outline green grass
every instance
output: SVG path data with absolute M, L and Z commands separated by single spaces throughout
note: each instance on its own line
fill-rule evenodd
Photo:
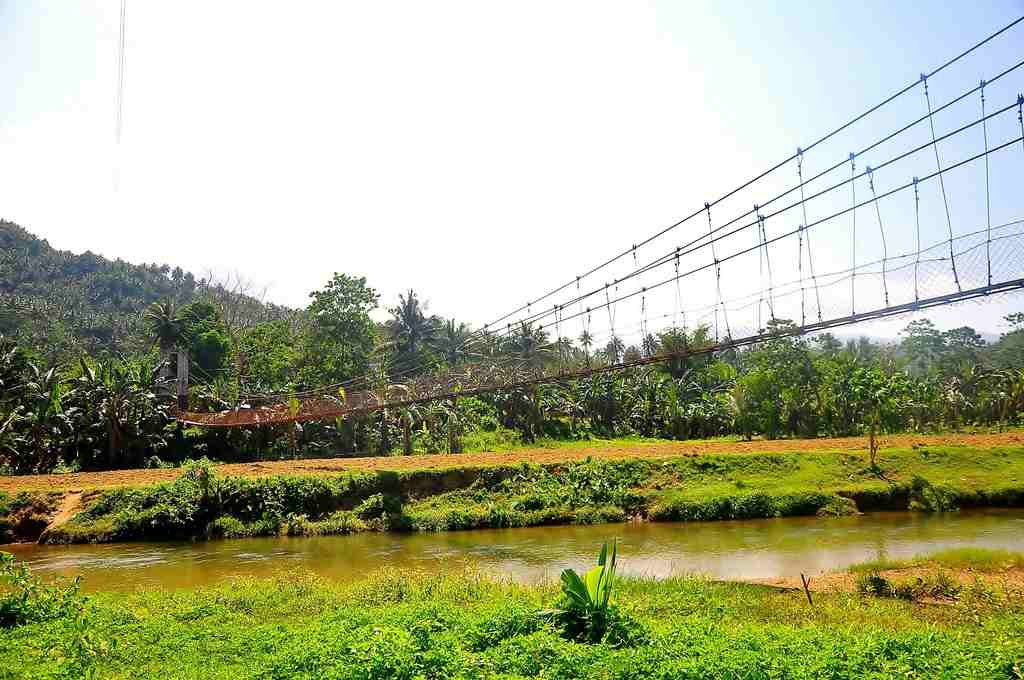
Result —
M 297 679 L 531 678 L 580 679 L 679 678 L 822 678 L 887 678 L 1015 679 L 1024 661 L 1024 613 L 1022 603 L 998 594 L 961 600 L 949 607 L 930 607 L 904 601 L 839 594 L 817 594 L 812 608 L 801 593 L 688 579 L 661 581 L 623 580 L 612 597 L 630 627 L 629 645 L 572 643 L 536 612 L 557 603 L 556 587 L 505 585 L 474 574 L 435 576 L 385 570 L 353 583 L 333 585 L 302 574 L 261 581 L 245 580 L 204 590 L 169 592 L 150 590 L 129 594 L 103 593 L 91 596 L 81 613 L 0 630 L 0 679 L 100 678 Z
M 937 447 L 887 450 L 880 456 L 880 470 L 869 469 L 863 456 L 835 453 L 691 455 L 671 459 L 593 460 L 541 465 L 456 466 L 440 470 L 357 472 L 341 475 L 251 479 L 231 477 L 197 481 L 189 470 L 175 483 L 138 489 L 104 491 L 86 510 L 46 537 L 53 543 L 172 538 L 228 537 L 279 534 L 330 534 L 366 530 L 433 531 L 556 524 L 618 522 L 634 517 L 658 521 L 691 521 L 807 515 L 833 516 L 872 510 L 948 511 L 971 506 L 1024 507 L 1024 448 Z
M 970 547 L 960 547 L 919 555 L 907 560 L 878 559 L 852 565 L 847 571 L 858 573 L 875 573 L 888 570 L 902 569 L 927 565 L 955 569 L 962 569 L 988 573 L 1001 571 L 1012 568 L 1024 568 L 1024 553 L 993 549 Z

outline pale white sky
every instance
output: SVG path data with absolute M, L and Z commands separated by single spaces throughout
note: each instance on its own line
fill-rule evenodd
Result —
M 964 3 L 950 9 L 927 3 L 810 4 L 633 2 L 148 2 L 128 0 L 123 132 L 120 145 L 114 142 L 119 4 L 116 0 L 37 3 L 0 0 L 0 213 L 61 248 L 187 268 L 236 272 L 268 287 L 271 301 L 299 306 L 336 271 L 367 276 L 387 307 L 409 286 L 431 302 L 431 311 L 482 325 L 678 219 L 754 175 L 1024 13 L 1022 1 Z M 1023 23 L 930 84 L 935 106 L 1024 58 Z M 920 88 L 806 160 L 814 173 L 925 112 Z M 993 225 L 1024 217 L 1024 151 L 1007 150 L 992 165 Z M 985 226 L 977 163 L 946 182 L 956 234 Z M 929 313 L 943 325 L 971 324 L 998 333 L 1000 316 L 1023 307 L 1019 297 Z M 845 222 L 813 235 L 819 272 L 849 266 L 850 237 Z M 714 212 L 716 225 L 794 183 L 794 166 Z M 889 253 L 905 251 L 912 237 L 913 205 L 905 195 L 882 207 L 891 232 Z M 946 226 L 941 196 L 922 186 L 925 246 L 944 238 Z M 758 290 L 757 258 L 722 271 L 727 299 Z M 987 89 L 989 110 L 1009 104 L 1024 87 L 1024 68 Z M 935 120 L 939 135 L 979 116 L 980 101 L 974 95 Z M 708 228 L 698 219 L 639 253 L 645 262 Z M 935 170 L 932 156 L 875 178 L 886 189 Z M 879 251 L 874 210 L 857 212 L 863 258 Z M 980 152 L 980 130 L 940 149 L 950 162 Z M 713 278 L 705 277 L 683 291 L 691 309 L 714 301 Z M 776 282 L 796 277 L 795 254 L 774 251 Z M 1017 134 L 1014 111 L 988 127 L 993 144 Z M 876 164 L 927 137 L 920 125 L 905 141 L 862 161 Z M 639 322 L 636 301 L 616 310 L 618 328 Z M 672 313 L 674 290 L 664 289 L 648 308 Z M 770 237 L 804 221 L 795 215 L 766 224 Z M 874 335 L 892 334 L 907 321 L 865 327 Z M 829 203 L 810 209 L 812 222 L 835 206 Z M 608 279 L 632 268 L 629 257 Z

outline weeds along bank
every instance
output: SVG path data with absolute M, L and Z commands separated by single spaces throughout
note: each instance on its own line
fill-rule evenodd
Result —
M 660 581 L 614 580 L 605 625 L 598 635 L 583 635 L 551 612 L 570 605 L 557 584 L 536 587 L 501 584 L 473 574 L 440 576 L 385 570 L 350 584 L 332 584 L 299 574 L 272 580 L 243 580 L 201 591 L 142 591 L 130 594 L 99 593 L 86 598 L 73 589 L 37 589 L 0 623 L 0 678 L 136 678 L 410 680 L 415 678 L 514 679 L 518 678 L 579 679 L 814 678 L 823 680 L 913 678 L 1008 680 L 1019 677 L 1024 663 L 1024 606 L 1020 597 L 997 587 L 968 586 L 944 607 L 893 597 L 851 593 L 815 593 L 812 607 L 801 592 L 690 579 Z M 13 576 L 29 587 L 31 576 L 20 572 Z
M 683 456 L 671 459 L 595 460 L 543 465 L 503 465 L 432 470 L 355 472 L 331 476 L 249 478 L 216 476 L 208 462 L 192 463 L 175 482 L 150 487 L 119 489 L 84 494 L 82 509 L 64 523 L 46 529 L 39 540 L 52 543 L 98 542 L 178 538 L 192 539 L 270 535 L 324 535 L 368 531 L 435 531 L 561 524 L 618 522 L 634 519 L 658 521 L 692 521 L 801 515 L 840 515 L 873 510 L 946 511 L 975 506 L 1010 507 L 1024 505 L 1024 448 L 933 447 L 886 450 L 872 468 L 863 454 L 822 453 Z M 26 541 L 40 537 L 24 531 L 26 513 L 39 515 L 62 502 L 52 494 L 24 493 L 0 498 L 0 529 Z M 38 518 L 29 528 L 39 528 Z

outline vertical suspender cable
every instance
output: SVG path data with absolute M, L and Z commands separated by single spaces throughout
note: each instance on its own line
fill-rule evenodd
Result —
M 851 255 L 852 264 L 851 267 L 851 315 L 856 315 L 855 294 L 855 282 L 857 270 L 856 257 L 856 246 L 857 242 L 856 231 L 856 205 L 855 178 L 856 174 L 855 155 L 852 151 L 849 155 L 849 159 L 851 167 L 851 183 L 850 181 L 853 209 L 851 210 L 852 224 Z
M 915 210 L 916 242 L 916 256 L 914 268 L 914 280 L 915 302 L 919 301 L 920 297 L 919 295 L 918 274 L 921 250 L 920 214 L 919 209 L 919 202 L 918 177 L 914 176 L 912 181 L 913 183 Z
M 797 154 L 797 163 L 803 219 L 802 230 L 806 232 L 807 247 L 810 270 L 815 293 L 818 320 L 822 322 L 822 315 L 820 293 L 815 271 L 809 231 L 805 230 L 808 223 L 802 171 L 803 151 L 798 147 Z
M 920 79 L 924 86 L 924 92 L 926 100 L 930 128 L 932 137 L 937 169 L 939 172 L 938 178 L 943 199 L 947 220 L 949 240 L 949 250 L 951 265 L 955 283 L 958 291 L 962 291 L 959 279 L 953 249 L 953 234 L 950 214 L 947 196 L 944 185 L 944 176 L 938 151 L 927 80 L 927 76 L 922 73 Z
M 712 238 L 711 243 L 716 275 L 716 285 L 718 301 L 718 306 L 721 307 L 727 335 L 728 339 L 732 337 L 727 311 L 723 302 L 720 280 L 720 263 L 717 257 L 714 238 Z M 713 234 L 712 220 L 709 203 L 705 203 L 705 210 L 707 214 L 708 221 L 709 235 Z M 716 329 L 716 341 L 718 340 L 717 317 L 717 308 L 715 315 Z
M 990 174 L 988 153 L 987 132 L 987 122 L 985 119 L 985 96 L 984 89 L 986 84 L 986 80 L 981 80 L 980 85 L 982 124 L 984 147 L 986 154 L 984 158 L 985 170 L 986 206 L 986 214 L 987 218 L 986 223 L 986 249 L 987 277 L 988 285 L 992 286 L 991 249 L 991 212 L 990 189 Z
M 870 189 L 872 193 L 882 244 L 883 251 L 882 266 L 882 279 L 885 307 L 889 307 L 889 297 L 887 285 L 887 248 L 885 232 L 880 212 L 877 195 L 873 180 L 873 170 L 870 166 L 866 166 L 866 172 L 868 177 Z
M 755 232 L 755 239 L 757 244 L 759 263 L 759 295 L 756 316 L 756 330 L 761 331 L 764 327 L 762 316 L 762 308 L 764 304 L 764 252 L 762 248 L 762 234 L 760 228 L 759 221 Z
M 801 315 L 801 326 L 806 325 L 806 308 L 803 272 L 803 225 L 807 223 L 806 216 L 806 208 L 803 199 L 802 160 L 802 152 L 798 147 L 797 152 L 797 166 L 801 195 L 801 206 L 803 210 L 804 220 L 798 228 L 798 275 L 800 291 Z
M 764 216 L 759 213 L 759 206 L 755 205 L 755 211 L 761 232 L 762 246 L 764 250 L 765 262 L 767 267 L 769 288 L 768 286 L 768 304 L 770 316 L 772 321 L 776 320 L 774 308 L 774 289 L 772 268 L 770 263 L 769 246 L 766 232 Z

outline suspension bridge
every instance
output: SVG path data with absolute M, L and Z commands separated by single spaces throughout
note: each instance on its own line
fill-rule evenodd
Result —
M 1024 289 L 1024 95 L 1024 58 L 993 69 L 985 54 L 998 40 L 1023 45 L 1024 17 L 1019 17 L 768 168 L 656 232 L 484 325 L 466 340 L 467 347 L 495 347 L 536 331 L 553 337 L 542 362 L 529 352 L 508 353 L 441 370 L 414 365 L 300 392 L 243 395 L 236 407 L 218 412 L 177 412 L 179 422 L 208 427 L 238 427 L 341 418 L 434 401 L 559 382 L 752 345 L 777 337 L 803 335 Z M 590 342 L 644 348 L 633 352 L 613 351 L 603 364 L 569 362 L 568 339 L 579 334 Z M 682 331 L 683 345 L 648 351 L 648 339 L 665 332 Z M 701 328 L 700 341 L 690 341 Z

